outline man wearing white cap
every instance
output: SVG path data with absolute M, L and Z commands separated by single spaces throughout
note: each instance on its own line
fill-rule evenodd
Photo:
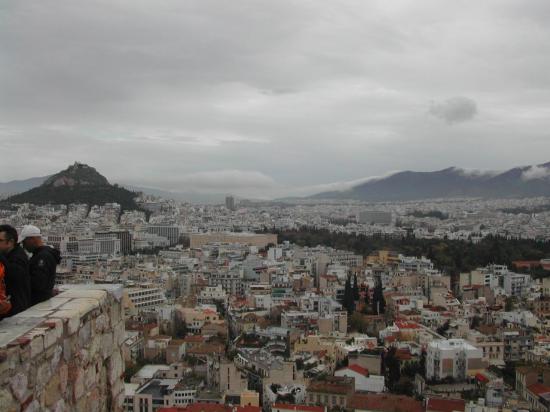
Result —
M 19 236 L 19 240 L 24 248 L 32 254 L 29 264 L 29 269 L 31 281 L 31 304 L 34 305 L 49 299 L 52 297 L 55 284 L 56 268 L 61 261 L 60 252 L 56 249 L 44 245 L 39 227 L 31 225 L 27 225 L 23 227 Z

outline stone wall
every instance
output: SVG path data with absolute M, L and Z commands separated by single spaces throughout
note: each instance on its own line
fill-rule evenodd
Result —
M 124 338 L 124 322 L 121 299 L 123 289 L 117 285 L 76 285 L 63 287 L 62 293 L 15 316 L 0 321 L 0 412 L 15 411 L 121 411 L 124 395 L 122 346 Z

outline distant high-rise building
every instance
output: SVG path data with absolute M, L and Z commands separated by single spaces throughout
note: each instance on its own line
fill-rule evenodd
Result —
M 226 208 L 232 211 L 236 210 L 235 209 L 235 200 L 233 196 L 226 196 L 225 201 Z

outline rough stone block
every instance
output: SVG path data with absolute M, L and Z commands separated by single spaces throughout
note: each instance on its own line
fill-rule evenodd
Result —
M 75 371 L 73 383 L 73 394 L 75 401 L 79 399 L 84 395 L 85 391 L 85 384 L 84 379 L 85 377 L 83 372 L 80 368 Z
M 7 412 L 14 412 L 19 411 L 19 404 L 7 388 L 2 388 L 0 391 L 0 410 Z
M 48 348 L 57 343 L 62 338 L 63 334 L 63 321 L 60 319 L 55 319 L 46 322 L 48 328 L 45 332 L 44 337 L 44 348 Z
M 90 363 L 91 359 L 89 352 L 85 349 L 81 349 L 78 353 L 78 358 L 80 361 L 80 366 L 83 367 L 87 366 Z
M 61 360 L 62 355 L 62 351 L 63 351 L 61 346 L 56 346 L 52 355 L 50 363 L 50 367 L 52 371 L 56 371 Z
M 58 310 L 52 314 L 52 318 L 58 318 L 63 320 L 65 329 L 64 334 L 67 335 L 71 335 L 77 332 L 79 328 L 81 320 L 81 317 L 78 310 L 72 310 L 66 309 L 68 310 Z
M 59 366 L 57 374 L 58 373 L 59 376 L 60 382 L 60 390 L 63 395 L 65 395 L 67 390 L 68 380 L 68 368 L 67 364 L 64 363 Z
M 22 409 L 25 412 L 41 412 L 43 409 L 38 401 L 35 399 L 36 400 L 32 400 L 23 406 Z
M 54 374 L 46 386 L 43 392 L 44 396 L 44 402 L 47 407 L 50 407 L 56 403 L 58 399 L 60 399 L 61 395 L 60 386 L 60 379 L 59 374 Z
M 65 310 L 72 311 L 76 311 L 81 318 L 94 310 L 99 308 L 99 303 L 96 299 L 80 298 L 79 299 L 75 299 L 68 302 L 64 304 L 60 307 L 60 310 L 65 311 Z
M 101 335 L 97 334 L 94 334 L 89 345 L 88 349 L 91 357 L 93 358 L 98 354 L 100 353 L 101 347 Z
M 79 346 L 82 347 L 88 347 L 90 343 L 91 334 L 92 334 L 91 326 L 91 322 L 85 322 L 81 327 L 78 332 L 78 336 Z
M 88 367 L 85 371 L 85 386 L 86 390 L 90 390 L 96 383 L 97 378 L 96 373 L 96 368 L 94 364 L 92 364 L 88 366 Z
M 109 359 L 108 363 L 109 367 L 108 374 L 109 372 L 109 382 L 111 385 L 115 382 L 120 379 L 124 369 L 124 364 L 121 355 L 119 351 L 115 351 Z
M 14 395 L 15 395 L 20 402 L 22 402 L 27 398 L 30 393 L 28 386 L 28 379 L 26 373 L 17 373 L 11 380 L 10 386 Z
M 43 353 L 44 351 L 44 340 L 43 335 L 35 335 L 32 339 L 30 344 L 31 352 L 31 357 L 33 358 Z
M 104 313 L 102 313 L 95 319 L 94 324 L 94 329 L 96 333 L 101 333 L 105 331 L 109 326 L 109 320 L 108 316 Z
M 70 298 L 61 298 L 56 296 L 50 299 L 40 303 L 33 306 L 33 310 L 48 311 L 52 311 L 57 309 L 64 304 L 70 301 Z
M 69 362 L 73 357 L 74 353 L 76 353 L 78 349 L 77 344 L 77 338 L 76 334 L 63 339 L 63 356 L 66 362 Z
M 36 388 L 40 390 L 42 390 L 51 378 L 51 371 L 49 362 L 45 361 L 37 367 L 36 374 Z
M 53 412 L 67 412 L 68 410 L 68 409 L 65 403 L 64 399 L 59 399 L 52 408 Z
M 121 321 L 113 328 L 114 338 L 114 342 L 115 346 L 121 347 L 125 339 L 125 325 L 123 321 Z
M 103 290 L 83 289 L 71 289 L 63 292 L 58 295 L 57 294 L 57 298 L 77 298 L 92 299 L 96 300 L 98 304 L 104 304 L 107 299 L 107 292 Z
M 113 351 L 113 334 L 114 333 L 110 332 L 102 335 L 101 340 L 101 348 L 103 359 L 105 359 L 110 356 Z

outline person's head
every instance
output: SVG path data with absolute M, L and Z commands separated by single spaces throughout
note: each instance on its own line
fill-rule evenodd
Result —
M 17 245 L 18 241 L 18 237 L 17 230 L 13 226 L 9 225 L 0 225 L 0 253 L 4 254 L 8 253 Z
M 19 235 L 19 240 L 23 247 L 28 251 L 32 253 L 39 247 L 43 246 L 42 236 L 39 228 L 35 226 L 31 225 L 25 225 L 22 229 Z

